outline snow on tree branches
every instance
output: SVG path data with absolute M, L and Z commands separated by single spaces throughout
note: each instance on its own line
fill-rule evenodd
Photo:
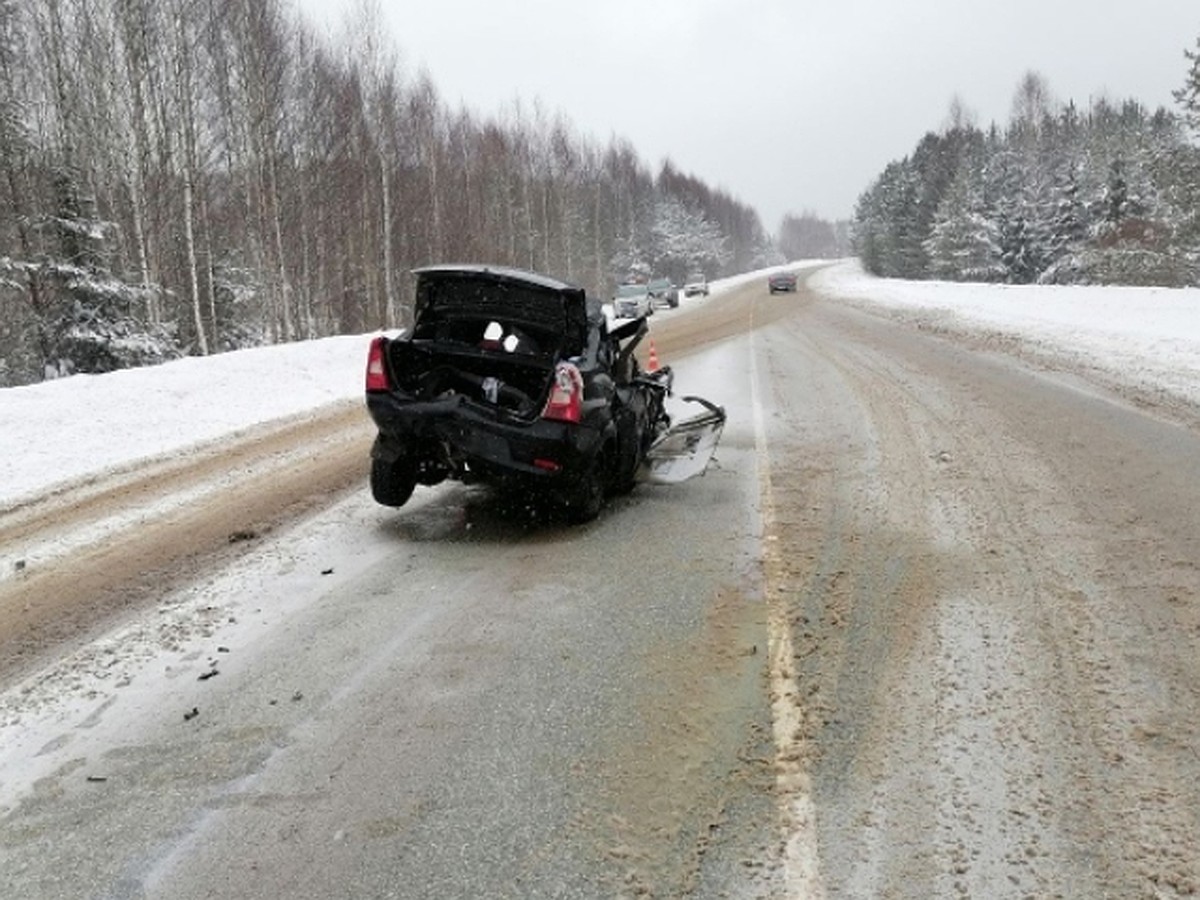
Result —
M 602 294 L 612 286 L 615 259 L 654 267 L 686 259 L 713 275 L 753 267 L 770 243 L 753 208 L 667 165 L 657 177 L 625 140 L 602 143 L 577 135 L 565 117 L 519 104 L 492 118 L 445 104 L 427 75 L 409 76 L 367 6 L 358 7 L 341 46 L 323 39 L 277 0 L 0 0 L 0 257 L 9 261 L 0 273 L 0 387 L 66 372 L 95 371 L 166 356 L 404 325 L 414 268 L 433 262 L 471 260 L 543 271 Z
M 1161 108 L 1152 113 L 1133 100 L 1118 106 L 1100 98 L 1082 113 L 1072 104 L 1054 102 L 1040 75 L 1027 75 L 1016 92 L 1013 120 L 1004 131 L 994 125 L 984 132 L 958 116 L 944 132 L 926 134 L 910 157 L 890 164 L 857 202 L 854 226 L 855 247 L 867 270 L 882 276 L 973 281 L 1128 284 L 1182 286 L 1200 283 L 1200 151 L 1188 141 L 1184 122 L 1200 123 L 1200 53 L 1186 52 L 1192 66 L 1185 89 L 1174 93 L 1184 111 L 1183 118 Z

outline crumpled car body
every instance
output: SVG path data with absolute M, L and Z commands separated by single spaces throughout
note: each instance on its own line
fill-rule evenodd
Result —
M 371 452 L 371 489 L 378 503 L 402 507 L 418 485 L 433 485 L 447 479 L 478 482 L 548 499 L 564 508 L 572 522 L 594 519 L 610 496 L 631 491 L 640 479 L 672 483 L 703 473 L 724 426 L 724 409 L 703 400 L 701 414 L 674 427 L 665 405 L 674 385 L 672 370 L 643 371 L 633 352 L 649 330 L 643 315 L 611 328 L 600 306 L 579 288 L 538 274 L 507 268 L 476 266 L 441 266 L 418 269 L 413 328 L 401 336 L 376 336 L 369 349 L 365 404 L 379 432 Z M 680 440 L 666 441 L 679 427 Z

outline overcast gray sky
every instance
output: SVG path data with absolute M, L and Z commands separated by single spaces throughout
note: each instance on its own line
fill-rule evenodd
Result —
M 982 124 L 1007 122 L 1018 81 L 1031 68 L 1045 76 L 1056 97 L 1085 106 L 1091 97 L 1137 98 L 1149 107 L 1174 106 L 1170 91 L 1181 87 L 1188 68 L 1182 51 L 1193 48 L 1200 31 L 1200 0 L 668 0 L 379 0 L 393 41 L 409 74 L 424 66 L 447 102 L 485 115 L 502 111 L 517 99 L 565 113 L 580 132 L 603 142 L 614 134 L 627 138 L 655 171 L 664 158 L 755 207 L 772 233 L 786 212 L 813 211 L 827 218 L 849 217 L 858 195 L 889 161 L 908 154 L 925 131 L 942 127 L 952 96 L 959 96 Z M 345 0 L 297 0 L 314 25 L 335 27 L 351 4 Z

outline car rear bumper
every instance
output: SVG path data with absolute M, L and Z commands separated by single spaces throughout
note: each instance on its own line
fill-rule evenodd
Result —
M 497 418 L 494 409 L 476 403 L 461 395 L 432 401 L 414 401 L 397 392 L 367 394 L 367 407 L 380 433 L 372 450 L 372 457 L 389 461 L 412 455 L 446 466 L 451 471 L 465 470 L 486 480 L 530 480 L 550 486 L 572 483 L 590 463 L 601 445 L 602 433 L 590 424 L 559 422 L 539 418 L 527 421 Z

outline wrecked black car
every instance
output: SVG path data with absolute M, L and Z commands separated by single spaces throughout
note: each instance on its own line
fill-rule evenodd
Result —
M 681 398 L 703 405 L 703 412 L 673 427 L 666 402 L 672 391 L 672 370 L 642 371 L 633 351 L 649 331 L 644 316 L 611 328 L 601 306 L 577 287 L 527 271 L 483 266 L 437 266 L 417 270 L 413 329 L 397 337 L 378 336 L 370 344 L 366 376 L 366 404 L 379 432 L 371 452 L 371 490 L 378 503 L 399 508 L 409 500 L 416 485 L 434 485 L 447 479 L 481 483 L 543 497 L 562 507 L 572 522 L 595 519 L 609 496 L 630 491 L 640 479 L 674 483 L 704 471 L 725 422 L 724 409 L 697 398 Z

